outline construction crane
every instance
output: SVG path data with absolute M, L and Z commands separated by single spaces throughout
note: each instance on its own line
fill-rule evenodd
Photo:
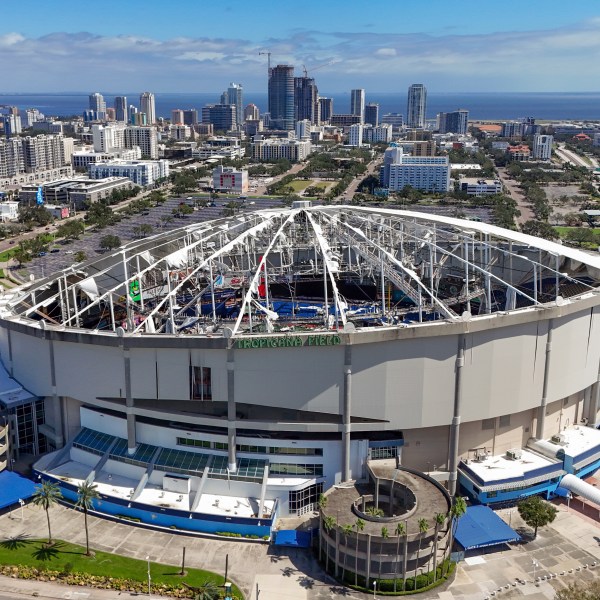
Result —
M 268 73 L 270 77 L 271 71 L 271 51 L 259 51 L 259 56 L 262 55 L 267 55 L 268 59 Z
M 327 62 L 316 66 L 310 69 L 311 72 L 315 72 L 313 71 L 323 68 L 339 61 L 336 59 L 332 59 Z M 308 71 L 307 67 L 303 64 L 304 77 L 307 78 L 308 76 Z

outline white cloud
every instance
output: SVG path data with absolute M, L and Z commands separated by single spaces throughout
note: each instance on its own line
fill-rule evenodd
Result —
M 375 51 L 375 55 L 380 56 L 388 57 L 391 56 L 396 56 L 397 54 L 395 48 L 380 48 Z

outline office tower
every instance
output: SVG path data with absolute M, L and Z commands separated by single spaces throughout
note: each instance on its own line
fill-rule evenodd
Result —
M 407 124 L 409 128 L 423 128 L 425 124 L 427 91 L 423 84 L 412 84 L 409 88 L 408 92 L 407 109 Z
M 260 117 L 260 112 L 258 108 L 255 104 L 250 103 L 245 107 L 244 112 L 244 121 L 249 120 L 257 121 Z
M 140 112 L 145 113 L 147 123 L 151 125 L 155 123 L 156 121 L 155 98 L 153 93 L 147 92 L 143 92 L 140 96 Z
M 89 109 L 94 112 L 94 119 L 101 120 L 106 119 L 106 103 L 102 94 L 96 92 L 89 95 Z
M 271 69 L 268 87 L 268 103 L 271 122 L 271 127 L 276 129 L 293 130 L 294 126 L 294 67 L 289 65 L 278 65 Z
M 468 130 L 468 111 L 464 109 L 460 109 L 456 111 L 445 113 L 443 112 L 438 114 L 439 129 L 439 133 L 445 134 L 446 133 L 455 133 L 461 135 L 465 135 Z
M 210 104 L 202 107 L 202 123 L 208 123 L 212 124 L 215 130 L 228 131 L 237 127 L 237 122 L 236 118 L 237 110 L 236 105 L 232 104 Z
M 318 91 L 314 78 L 304 77 L 296 77 L 294 80 L 294 115 L 296 121 L 308 120 L 313 124 L 318 124 L 318 117 L 319 113 L 318 104 Z
M 553 142 L 553 135 L 547 135 L 535 134 L 533 141 L 533 158 L 540 160 L 550 160 L 551 158 Z
M 365 106 L 364 117 L 364 121 L 366 124 L 370 124 L 374 126 L 374 127 L 378 126 L 379 122 L 379 104 L 375 103 L 370 103 Z
M 124 96 L 116 96 L 114 102 L 115 113 L 115 117 L 116 121 L 123 122 L 127 122 L 128 118 L 127 102 L 127 98 Z
M 133 105 L 130 105 L 128 111 L 128 123 L 131 124 L 135 124 L 136 120 L 136 115 L 138 111 L 137 107 Z
M 3 125 L 4 134 L 8 138 L 12 137 L 21 133 L 22 128 L 21 125 L 21 117 L 17 115 L 13 114 L 9 114 L 0 116 L 1 121 Z
M 365 89 L 352 89 L 351 92 L 351 108 L 350 113 L 357 116 L 361 116 L 361 121 L 362 123 L 364 118 L 365 102 Z
M 183 124 L 191 126 L 197 125 L 198 121 L 198 113 L 196 109 L 189 109 L 183 111 Z
M 242 84 L 230 83 L 228 89 L 223 93 L 222 97 L 221 104 L 235 105 L 236 109 L 236 121 L 238 125 L 242 125 L 244 116 L 243 101 L 243 89 Z
M 172 109 L 171 123 L 174 125 L 179 125 L 184 124 L 184 111 L 180 109 L 174 109 L 173 111 Z
M 324 123 L 329 122 L 333 113 L 333 98 L 321 97 L 318 100 L 319 104 L 320 114 L 320 122 Z
M 311 124 L 310 120 L 306 119 L 304 120 L 300 120 L 296 122 L 295 130 L 296 134 L 296 138 L 300 140 L 306 139 L 310 139 L 311 135 Z

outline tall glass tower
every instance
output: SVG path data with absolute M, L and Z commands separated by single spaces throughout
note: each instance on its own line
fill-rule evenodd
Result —
M 423 84 L 412 84 L 409 88 L 408 92 L 407 111 L 407 124 L 409 128 L 423 128 L 425 124 L 426 110 L 427 90 Z
M 156 121 L 155 98 L 153 93 L 147 92 L 143 92 L 140 96 L 140 111 L 146 114 L 147 123 L 152 126 Z
M 122 122 L 128 122 L 128 109 L 127 98 L 124 96 L 116 96 L 114 100 L 115 116 L 116 120 Z
M 271 127 L 277 129 L 290 130 L 294 130 L 294 67 L 289 65 L 278 65 L 271 69 L 268 88 L 268 103 L 271 122 Z
M 352 89 L 351 92 L 351 115 L 361 116 L 361 122 L 364 122 L 365 98 L 365 89 Z

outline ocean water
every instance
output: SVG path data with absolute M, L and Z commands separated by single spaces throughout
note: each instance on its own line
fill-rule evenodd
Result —
M 538 119 L 573 120 L 600 120 L 600 92 L 577 93 L 437 93 L 429 92 L 427 107 L 427 118 L 434 118 L 438 112 L 452 111 L 461 108 L 470 110 L 470 119 L 501 120 L 534 117 Z M 48 116 L 61 116 L 80 115 L 88 106 L 88 93 L 34 94 L 0 94 L 0 105 L 17 106 L 21 109 L 36 108 Z M 171 110 L 195 108 L 200 110 L 205 104 L 219 102 L 220 93 L 179 94 L 175 93 L 155 93 L 156 111 L 159 117 L 170 118 Z M 406 93 L 380 92 L 367 92 L 365 101 L 380 103 L 380 115 L 390 112 L 406 113 Z M 328 93 L 322 90 L 321 95 L 334 98 L 334 113 L 348 113 L 350 106 L 350 93 Z M 246 92 L 244 96 L 244 104 L 255 103 L 262 112 L 267 110 L 267 94 Z M 139 106 L 139 92 L 126 94 L 129 103 Z M 105 93 L 106 106 L 113 106 L 115 94 Z

